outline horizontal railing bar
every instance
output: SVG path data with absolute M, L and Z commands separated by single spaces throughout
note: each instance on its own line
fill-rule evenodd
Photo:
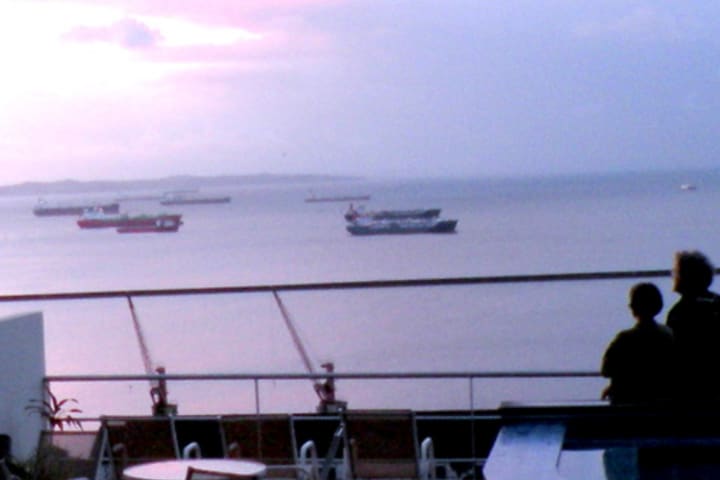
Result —
M 432 422 L 440 420 L 445 421 L 464 421 L 472 419 L 498 419 L 502 416 L 496 408 L 474 409 L 466 411 L 460 410 L 449 410 L 439 414 L 437 410 L 414 410 L 416 418 L 419 422 Z M 102 422 L 109 419 L 114 420 L 133 419 L 138 418 L 138 414 L 103 414 L 96 416 L 73 416 L 72 419 L 81 423 Z M 289 412 L 290 415 L 299 415 L 304 419 L 311 419 L 317 422 L 333 422 L 337 421 L 339 413 L 335 415 L 313 413 L 304 411 L 298 412 Z M 198 419 L 198 420 L 230 418 L 237 416 L 237 413 L 201 413 L 197 414 L 184 414 L 180 416 L 184 420 L 189 420 Z M 70 435 L 87 433 L 87 431 L 68 430 L 63 432 Z
M 87 375 L 49 375 L 43 378 L 48 382 L 88 382 L 165 380 L 169 381 L 228 380 L 297 380 L 334 378 L 335 379 L 362 379 L 366 380 L 403 379 L 456 379 L 479 378 L 578 378 L 599 377 L 600 373 L 596 371 L 489 371 L 487 372 L 392 372 L 372 373 L 368 372 L 323 374 L 295 373 L 273 373 L 261 374 L 239 373 L 213 374 L 167 374 L 163 375 L 131 374 Z
M 467 277 L 457 277 L 418 279 L 307 283 L 299 284 L 276 284 L 248 286 L 237 286 L 194 288 L 115 290 L 87 292 L 71 292 L 0 295 L 0 302 L 9 302 L 113 298 L 163 296 L 232 294 L 245 293 L 260 293 L 276 291 L 306 291 L 413 287 L 488 284 L 599 280 L 666 277 L 671 275 L 671 270 L 635 270 L 633 271 L 620 271 L 544 274 Z M 720 273 L 720 268 L 715 272 Z

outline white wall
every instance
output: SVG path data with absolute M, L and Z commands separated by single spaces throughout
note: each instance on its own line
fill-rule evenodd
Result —
M 0 433 L 9 434 L 12 439 L 12 454 L 19 459 L 26 459 L 35 450 L 43 424 L 42 418 L 36 414 L 29 414 L 25 409 L 31 399 L 43 399 L 42 380 L 45 374 L 45 362 L 43 317 L 41 312 L 34 312 L 0 319 Z

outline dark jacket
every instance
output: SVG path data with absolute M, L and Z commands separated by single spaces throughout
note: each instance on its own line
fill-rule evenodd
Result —
M 667 324 L 673 332 L 677 348 L 678 398 L 693 401 L 713 400 L 720 399 L 720 296 L 709 291 L 696 296 L 685 295 L 668 311 Z
M 612 403 L 643 403 L 660 401 L 670 399 L 673 392 L 672 386 L 675 357 L 675 347 L 672 331 L 664 325 L 660 325 L 652 320 L 638 322 L 632 329 L 621 331 L 609 345 L 604 355 L 601 372 L 603 376 L 610 378 L 609 395 Z

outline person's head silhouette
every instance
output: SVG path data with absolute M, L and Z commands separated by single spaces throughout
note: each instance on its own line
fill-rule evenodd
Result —
M 638 283 L 632 287 L 629 294 L 630 300 L 629 305 L 634 317 L 639 320 L 648 319 L 653 319 L 662 309 L 663 305 L 663 301 L 661 293 L 657 287 L 651 283 Z
M 673 271 L 674 284 L 673 290 L 682 295 L 694 295 L 706 292 L 712 283 L 713 279 L 714 267 L 708 258 L 702 253 L 698 251 L 681 251 L 676 253 Z

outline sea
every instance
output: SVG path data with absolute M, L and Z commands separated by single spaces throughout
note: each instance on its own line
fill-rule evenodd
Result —
M 375 179 L 238 185 L 203 189 L 203 193 L 232 195 L 231 203 L 164 207 L 151 200 L 121 202 L 121 210 L 131 213 L 182 212 L 184 224 L 176 234 L 117 234 L 113 229 L 80 230 L 72 217 L 35 217 L 32 212 L 37 196 L 0 196 L 0 292 L 7 294 L 298 284 L 306 283 L 670 269 L 675 251 L 696 248 L 720 263 L 720 227 L 717 220 L 720 201 L 720 170 L 487 179 Z M 330 360 L 338 373 L 438 372 L 597 371 L 606 346 L 618 331 L 632 325 L 626 292 L 637 279 L 617 280 L 515 283 L 280 293 L 282 299 L 315 371 Z M 303 373 L 307 370 L 273 297 L 265 292 L 198 296 L 138 297 L 133 302 L 153 366 L 163 365 L 171 374 L 220 373 Z M 1 303 L 3 316 L 42 310 L 44 319 L 47 375 L 145 374 L 139 342 L 126 299 L 110 299 Z M 579 379 L 443 380 L 338 380 L 336 394 L 354 408 L 492 408 L 504 401 L 595 401 L 606 382 L 600 378 Z M 312 411 L 318 401 L 308 380 L 260 382 L 258 405 L 252 381 L 170 382 L 169 395 L 181 414 Z M 367 209 L 442 208 L 442 218 L 458 219 L 457 233 L 352 237 L 345 229 L 346 202 L 305 203 L 311 191 L 318 196 L 371 195 L 370 201 L 354 203 Z M 56 382 L 50 386 L 59 398 L 75 398 L 84 415 L 150 413 L 147 381 L 123 381 L 102 383 Z M 47 201 L 101 200 L 137 191 L 47 196 Z M 669 277 L 650 279 L 660 287 L 666 304 L 659 321 L 677 298 Z M 696 189 L 679 188 L 688 182 Z

